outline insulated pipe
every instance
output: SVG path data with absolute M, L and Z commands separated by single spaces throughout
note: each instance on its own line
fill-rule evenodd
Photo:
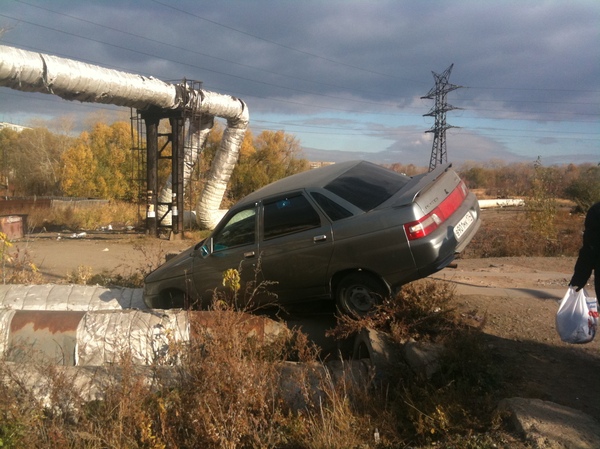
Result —
M 63 311 L 84 311 L 126 309 L 132 308 L 144 310 L 148 309 L 143 300 L 143 288 L 110 287 L 69 284 L 70 285 L 56 284 L 30 285 L 18 284 L 0 284 L 0 310 Z M 2 325 L 0 320 L 0 336 L 2 333 Z
M 182 371 L 178 367 L 168 366 L 161 367 L 144 365 L 126 366 L 119 365 L 89 366 L 56 366 L 49 370 L 43 370 L 43 365 L 16 363 L 5 361 L 0 376 L 0 384 L 17 389 L 38 401 L 43 406 L 48 409 L 65 405 L 60 402 L 61 396 L 48 393 L 56 390 L 56 379 L 69 379 L 72 399 L 71 405 L 104 400 L 111 385 L 121 384 L 125 368 L 129 376 L 133 375 L 136 381 L 140 381 L 152 391 L 160 391 L 159 388 L 177 388 L 181 386 Z M 349 395 L 364 390 L 371 385 L 370 378 L 371 367 L 363 361 L 350 360 L 342 362 L 334 360 L 321 363 L 276 362 L 272 365 L 276 370 L 275 383 L 270 385 L 283 407 L 287 408 L 296 413 L 321 407 L 333 389 L 344 390 Z M 79 410 L 74 406 L 73 412 Z
M 85 102 L 111 104 L 145 110 L 154 107 L 164 109 L 174 109 L 185 108 L 196 114 L 221 117 L 227 119 L 227 127 L 211 168 L 208 180 L 197 206 L 197 221 L 201 226 L 211 229 L 218 221 L 223 214 L 219 207 L 232 171 L 237 161 L 241 144 L 249 121 L 248 109 L 244 102 L 234 97 L 203 90 L 191 89 L 184 84 L 174 85 L 154 78 L 119 71 L 58 57 L 0 45 L 0 85 L 22 91 L 53 94 L 65 99 Z M 195 150 L 191 149 L 191 153 L 184 155 L 187 161 L 192 161 Z M 170 198 L 170 189 L 167 184 L 163 193 Z
M 286 324 L 264 317 L 241 313 L 234 314 L 216 311 L 185 311 L 180 309 L 162 310 L 139 310 L 135 309 L 80 311 L 0 309 L 0 359 L 19 363 L 34 362 L 62 365 L 100 366 L 117 363 L 125 353 L 130 356 L 133 364 L 140 365 L 167 365 L 177 362 L 179 347 L 209 335 L 215 330 L 235 326 L 236 330 L 253 339 L 263 342 L 272 342 L 290 333 Z
M 59 57 L 0 45 L 0 85 L 21 91 L 54 94 L 66 100 L 117 105 L 140 109 L 145 109 L 151 106 L 167 109 L 175 109 L 180 106 L 181 98 L 176 86 L 154 78 L 118 71 Z
M 215 115 L 227 118 L 227 126 L 224 131 L 220 146 L 215 155 L 210 170 L 206 184 L 196 207 L 198 224 L 201 228 L 213 229 L 222 217 L 226 211 L 219 209 L 223 197 L 229 180 L 239 157 L 240 150 L 249 121 L 248 109 L 244 102 L 234 97 L 229 97 L 229 101 L 224 101 L 224 96 L 207 91 L 194 91 L 196 98 L 192 98 L 188 103 L 193 110 L 203 112 L 213 111 Z

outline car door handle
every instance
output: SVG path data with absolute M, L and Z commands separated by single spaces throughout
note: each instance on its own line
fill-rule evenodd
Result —
M 313 242 L 317 243 L 318 242 L 326 241 L 327 240 L 327 236 L 325 235 L 319 235 L 314 237 L 313 238 Z
M 255 251 L 249 251 L 244 253 L 244 258 L 253 258 L 255 255 Z

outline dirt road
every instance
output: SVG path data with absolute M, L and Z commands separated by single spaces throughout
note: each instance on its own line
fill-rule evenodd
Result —
M 600 421 L 600 391 L 597 387 L 600 371 L 600 338 L 586 345 L 571 345 L 562 342 L 555 329 L 555 316 L 559 302 L 565 293 L 572 274 L 575 258 L 496 258 L 459 260 L 457 269 L 446 269 L 432 277 L 449 281 L 457 286 L 457 305 L 465 315 L 482 324 L 490 348 L 512 368 L 515 376 L 514 396 L 544 399 L 580 410 Z M 590 284 L 588 292 L 594 294 Z
M 121 234 L 104 232 L 78 234 L 72 233 L 46 233 L 33 235 L 14 243 L 13 247 L 9 249 L 10 253 L 19 252 L 21 257 L 32 260 L 46 282 L 64 283 L 67 277 L 76 271 L 80 267 L 87 267 L 93 270 L 93 274 L 110 273 L 117 273 L 127 277 L 138 270 L 146 272 L 164 262 L 166 253 L 178 252 L 194 244 L 191 240 L 171 241 L 153 238 L 140 234 Z

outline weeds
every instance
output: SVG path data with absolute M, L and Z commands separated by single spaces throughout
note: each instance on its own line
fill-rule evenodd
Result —
M 379 417 L 379 429 L 386 429 L 385 423 L 390 421 L 380 412 L 387 409 L 393 418 L 395 425 L 392 436 L 395 441 L 410 441 L 414 444 L 424 444 L 451 439 L 474 432 L 485 432 L 493 427 L 491 419 L 493 409 L 503 390 L 504 374 L 500 365 L 490 352 L 482 338 L 481 325 L 470 327 L 456 312 L 451 305 L 455 289 L 448 283 L 424 280 L 405 285 L 394 300 L 384 302 L 373 315 L 359 320 L 340 317 L 338 326 L 331 333 L 338 337 L 345 337 L 364 328 L 376 329 L 390 335 L 399 347 L 411 340 L 427 341 L 442 348 L 438 369 L 429 379 L 401 364 L 392 367 L 397 372 L 389 374 L 390 378 L 397 380 L 383 396 L 379 391 L 379 405 L 384 404 L 371 417 Z M 390 438 L 389 425 L 387 431 L 381 432 L 384 438 Z M 377 403 L 377 395 L 371 394 L 371 403 Z
M 138 204 L 113 201 L 100 204 L 88 205 L 68 205 L 49 208 L 33 208 L 27 211 L 27 217 L 28 227 L 33 230 L 55 230 L 62 231 L 66 229 L 73 231 L 82 230 L 94 230 L 110 225 L 115 228 L 137 227 L 142 220 L 139 214 Z
M 545 225 L 541 219 L 535 226 L 530 221 L 531 213 L 524 210 L 504 210 L 500 209 L 486 212 L 479 230 L 460 257 L 467 258 L 510 257 L 554 257 L 563 256 L 572 257 L 577 256 L 581 243 L 581 237 L 580 232 L 583 228 L 583 216 L 571 214 L 569 208 L 559 207 L 551 218 L 552 225 Z M 553 234 L 549 233 L 542 234 L 533 229 L 537 226 L 546 226 L 547 230 L 552 229 Z
M 18 249 L 11 254 L 6 250 L 12 246 L 5 234 L 0 233 L 0 244 L 1 246 L 0 255 L 2 263 L 1 270 L 3 284 L 38 284 L 42 282 L 42 277 L 36 265 L 32 260 L 28 251 L 22 251 Z
M 66 279 L 68 283 L 73 284 L 80 284 L 87 285 L 92 278 L 93 274 L 92 267 L 88 266 L 78 266 L 76 270 L 68 274 Z
M 394 299 L 388 298 L 378 307 L 375 313 L 358 320 L 353 317 L 343 315 L 338 318 L 338 326 L 328 333 L 337 338 L 345 338 L 367 328 L 374 329 L 388 333 L 399 343 L 404 343 L 408 338 L 423 339 L 434 339 L 436 335 L 445 334 L 449 331 L 455 329 L 458 321 L 450 304 L 454 297 L 455 287 L 448 283 L 423 280 L 405 285 Z
M 531 194 L 526 203 L 526 207 L 527 215 L 532 231 L 537 234 L 546 239 L 552 239 L 556 237 L 555 218 L 557 211 L 557 202 L 553 186 L 555 180 L 553 174 L 553 169 L 542 165 L 539 157 L 534 164 L 534 174 L 531 181 Z
M 481 437 L 482 432 L 495 428 L 490 414 L 495 399 L 502 391 L 502 371 L 482 340 L 478 330 L 461 323 L 450 305 L 453 292 L 444 282 L 419 281 L 405 287 L 397 300 L 384 303 L 374 316 L 351 321 L 342 319 L 333 334 L 345 335 L 363 327 L 375 327 L 389 332 L 399 343 L 411 338 L 425 339 L 445 347 L 438 372 L 426 380 L 402 363 L 392 367 L 391 383 L 385 387 L 354 382 L 351 372 L 335 378 L 319 359 L 319 352 L 303 333 L 296 330 L 271 339 L 263 339 L 254 331 L 248 315 L 221 301 L 210 317 L 210 325 L 202 318 L 190 318 L 190 342 L 170 345 L 178 352 L 175 365 L 168 368 L 156 366 L 138 367 L 125 352 L 120 362 L 105 370 L 111 375 L 101 383 L 100 398 L 91 400 L 78 381 L 58 369 L 45 367 L 39 370 L 44 380 L 35 382 L 38 389 L 45 389 L 52 405 L 38 402 L 19 381 L 0 383 L 0 440 L 5 447 L 80 447 L 93 448 L 116 447 L 147 448 L 308 448 L 403 447 L 445 442 L 456 442 L 443 447 L 491 448 L 500 437 Z M 282 394 L 282 368 L 293 366 L 302 374 L 296 381 L 306 405 L 292 409 Z M 224 276 L 232 294 L 238 290 L 235 272 Z M 3 379 L 10 378 L 6 365 L 1 369 Z M 458 445 L 462 440 L 469 441 L 469 446 Z M 290 359 L 302 361 L 288 366 Z

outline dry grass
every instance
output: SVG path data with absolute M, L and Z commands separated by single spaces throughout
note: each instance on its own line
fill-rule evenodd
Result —
M 74 203 L 73 205 L 49 208 L 33 208 L 26 211 L 28 227 L 33 230 L 52 229 L 78 231 L 94 230 L 110 225 L 114 228 L 124 228 L 128 226 L 137 227 L 144 221 L 140 215 L 139 206 L 135 204 L 116 201 L 111 201 L 104 204 L 92 205 Z
M 547 229 L 553 231 L 549 233 L 542 233 L 532 225 L 527 210 L 523 209 L 499 209 L 483 211 L 483 220 L 481 228 L 462 254 L 465 258 L 508 257 L 541 257 L 576 256 L 582 244 L 581 234 L 584 219 L 582 215 L 571 214 L 569 207 L 560 207 L 552 217 Z
M 442 283 L 420 282 L 405 288 L 401 301 L 387 302 L 374 316 L 360 320 L 342 320 L 336 332 L 341 335 L 365 327 L 387 330 L 399 341 L 417 337 L 442 344 L 447 348 L 437 375 L 429 380 L 413 372 L 404 363 L 394 367 L 387 386 L 347 382 L 350 377 L 334 378 L 319 359 L 319 353 L 301 332 L 295 331 L 273 340 L 264 340 L 248 334 L 244 322 L 246 315 L 225 306 L 222 300 L 209 330 L 202 322 L 192 322 L 192 341 L 172 345 L 177 363 L 170 368 L 150 367 L 143 376 L 125 353 L 118 364 L 107 370 L 113 374 L 103 386 L 101 400 L 85 400 L 83 392 L 74 387 L 74 379 L 51 367 L 38 367 L 44 378 L 35 388 L 44 388 L 52 402 L 41 402 L 2 364 L 0 370 L 4 382 L 0 383 L 0 447 L 93 448 L 121 447 L 136 448 L 316 448 L 417 447 L 435 442 L 442 448 L 445 441 L 458 441 L 466 434 L 472 434 L 473 448 L 510 447 L 497 444 L 504 436 L 480 436 L 497 427 L 490 418 L 494 400 L 502 388 L 502 375 L 478 337 L 478 330 L 462 325 L 448 305 L 453 291 Z M 303 379 L 299 383 L 306 404 L 296 409 L 285 400 L 279 387 L 282 363 L 290 359 L 301 360 Z M 421 299 L 425 293 L 431 299 L 424 304 Z

